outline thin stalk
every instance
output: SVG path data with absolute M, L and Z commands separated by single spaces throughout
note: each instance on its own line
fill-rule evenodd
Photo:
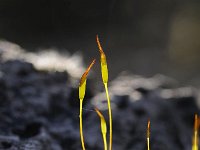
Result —
M 83 99 L 80 99 L 80 116 L 79 114 L 80 122 L 80 135 L 81 139 L 82 149 L 85 150 L 85 147 L 83 133 L 82 120 L 82 109 Z
M 106 94 L 108 106 L 109 116 L 109 121 L 110 131 L 109 146 L 109 150 L 112 150 L 112 113 L 110 99 L 108 89 L 107 83 L 104 83 Z
M 198 147 L 197 142 L 198 144 L 197 139 L 197 135 L 198 137 L 196 130 L 194 133 L 194 142 L 192 148 L 192 150 L 198 150 Z
M 151 139 L 147 138 L 147 149 L 150 150 L 150 140 Z
M 104 146 L 104 150 L 107 150 L 107 144 L 106 135 L 104 133 L 103 138 Z

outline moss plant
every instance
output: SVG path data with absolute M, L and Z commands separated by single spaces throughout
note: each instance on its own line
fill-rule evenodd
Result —
M 150 120 L 148 120 L 147 127 L 147 150 L 150 150 Z
M 86 88 L 86 84 L 87 76 L 91 68 L 94 64 L 95 63 L 95 59 L 94 59 L 84 73 L 81 78 L 79 86 L 79 91 L 80 107 L 80 112 L 79 116 L 80 120 L 80 135 L 81 139 L 82 149 L 85 150 L 84 137 L 83 137 L 82 122 L 82 109 L 83 101 L 85 94 Z
M 102 80 L 105 88 L 107 101 L 108 105 L 109 119 L 109 132 L 110 130 L 109 136 L 109 150 L 112 150 L 112 112 L 111 107 L 110 98 L 108 90 L 108 69 L 107 65 L 106 56 L 102 48 L 97 34 L 96 38 L 97 44 L 99 49 L 100 55 L 101 66 Z M 79 89 L 80 109 L 80 116 L 79 114 L 80 122 L 80 135 L 82 147 L 83 150 L 85 150 L 84 138 L 83 134 L 82 123 L 82 110 L 83 100 L 85 95 L 86 85 L 87 76 L 90 70 L 94 64 L 96 60 L 94 59 L 86 70 L 82 76 L 80 80 Z M 194 130 L 192 140 L 192 150 L 198 150 L 199 132 L 200 123 L 200 119 L 197 114 L 195 114 L 194 121 Z M 106 122 L 103 115 L 102 114 L 96 107 L 95 110 L 99 117 L 101 122 L 101 128 L 102 136 L 104 144 L 104 150 L 108 150 L 106 137 L 107 131 L 107 129 Z M 147 141 L 147 150 L 150 150 L 150 120 L 148 120 L 147 127 L 147 131 L 146 135 Z
M 110 98 L 108 90 L 108 69 L 107 65 L 106 56 L 102 48 L 99 40 L 98 36 L 97 34 L 96 39 L 98 46 L 100 54 L 101 58 L 100 56 L 101 66 L 102 78 L 106 93 L 107 101 L 108 105 L 109 117 L 110 133 L 109 144 L 109 150 L 112 150 L 112 113 L 110 101 Z
M 199 121 L 198 116 L 199 115 L 195 114 L 194 121 L 194 128 L 193 135 L 192 146 L 192 150 L 198 150 L 198 142 L 199 140 L 198 138 L 199 134 L 198 136 L 199 130 L 199 123 L 198 119 Z
M 96 108 L 95 109 L 95 110 L 100 118 L 101 124 L 101 128 L 102 136 L 104 144 L 104 150 L 107 150 L 107 142 L 106 137 L 107 131 L 107 127 L 105 119 L 101 112 Z

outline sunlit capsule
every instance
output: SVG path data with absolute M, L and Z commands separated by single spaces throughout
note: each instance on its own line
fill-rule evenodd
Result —
M 79 87 L 79 99 L 84 99 L 86 88 L 86 84 L 87 76 L 90 70 L 94 64 L 96 60 L 94 59 L 86 70 L 82 76 L 80 80 Z
M 101 112 L 96 108 L 95 109 L 95 110 L 100 118 L 101 122 L 101 129 L 103 134 L 106 134 L 107 132 L 107 128 L 105 119 Z
M 107 83 L 108 81 L 108 69 L 107 65 L 106 56 L 102 48 L 99 40 L 98 36 L 97 34 L 96 38 L 99 50 L 101 57 L 101 64 L 102 78 L 104 83 Z

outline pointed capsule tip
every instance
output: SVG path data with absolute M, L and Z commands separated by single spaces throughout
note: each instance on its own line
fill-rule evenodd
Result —
M 105 121 L 103 114 L 96 108 L 94 108 L 99 117 Z
M 149 131 L 150 129 L 150 119 L 148 119 L 148 127 L 147 125 Z
M 97 114 L 101 117 L 103 116 L 100 111 L 96 108 L 94 108 Z
M 198 115 L 196 114 L 195 113 L 194 124 L 194 130 L 198 130 L 199 123 L 198 119 Z
M 96 39 L 99 50 L 99 51 L 101 54 L 102 56 L 102 54 L 105 55 L 100 42 L 98 35 L 96 35 Z
M 95 63 L 96 61 L 96 59 L 93 59 L 93 60 L 90 64 L 86 70 L 83 74 L 80 80 L 79 86 L 81 86 L 84 82 L 85 81 L 90 70 Z

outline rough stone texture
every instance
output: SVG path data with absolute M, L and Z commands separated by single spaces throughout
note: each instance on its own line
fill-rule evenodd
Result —
M 9 61 L 1 61 L 0 66 L 0 149 L 5 150 L 81 150 L 79 131 L 79 109 L 78 90 L 71 85 L 69 78 L 68 72 L 55 72 L 39 71 L 30 63 L 24 62 L 20 60 L 11 60 Z M 187 150 L 191 149 L 191 142 L 194 113 L 200 113 L 197 104 L 198 94 L 198 90 L 190 87 L 179 88 L 175 81 L 160 75 L 150 78 L 143 78 L 138 76 L 128 75 L 122 75 L 111 82 L 109 89 L 111 97 L 113 110 L 113 150 L 146 150 L 146 140 L 145 136 L 148 117 L 151 119 L 151 149 L 162 150 Z M 105 93 L 100 93 L 94 96 L 92 91 L 88 91 L 84 105 L 83 121 L 85 141 L 87 149 L 96 150 L 103 150 L 103 144 L 100 129 L 99 118 L 93 110 L 94 107 L 98 107 L 103 113 L 108 121 L 106 105 Z

